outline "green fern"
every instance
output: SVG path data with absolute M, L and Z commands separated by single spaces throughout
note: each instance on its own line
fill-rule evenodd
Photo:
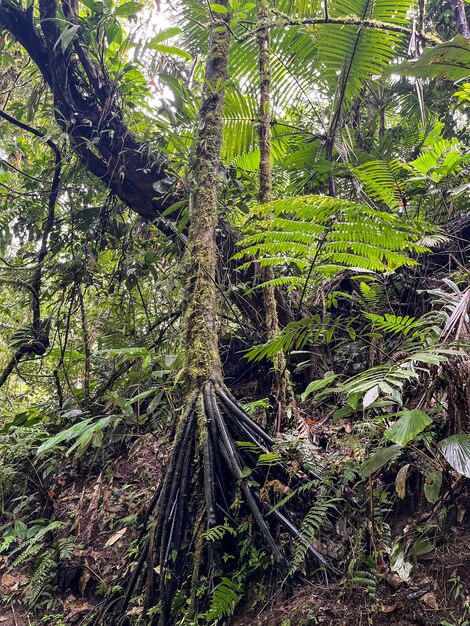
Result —
M 38 600 L 45 588 L 47 584 L 51 582 L 56 573 L 57 567 L 56 555 L 54 549 L 48 549 L 41 557 L 27 586 L 26 593 L 27 602 L 29 606 L 33 606 Z
M 365 193 L 373 200 L 381 203 L 387 207 L 394 210 L 399 210 L 402 206 L 405 200 L 406 195 L 405 182 L 403 179 L 404 171 L 404 166 L 396 158 L 388 162 L 384 161 L 370 161 L 356 168 L 355 172 L 363 185 Z
M 408 335 L 410 333 L 416 337 L 423 337 L 425 333 L 425 329 L 422 328 L 423 324 L 421 320 L 415 318 L 410 316 L 399 316 L 392 314 L 379 315 L 371 313 L 365 313 L 365 317 L 372 321 L 376 328 L 387 333 Z
M 282 351 L 287 353 L 294 349 L 300 349 L 314 336 L 318 338 L 321 333 L 323 328 L 321 319 L 319 315 L 312 317 L 303 319 L 296 322 L 289 322 L 286 326 L 275 338 L 263 344 L 254 347 L 247 352 L 245 356 L 250 361 L 258 361 L 267 358 L 271 358 Z
M 291 561 L 290 568 L 290 574 L 294 573 L 300 565 L 304 562 L 308 549 L 312 542 L 319 534 L 322 528 L 325 524 L 329 516 L 335 511 L 337 512 L 336 504 L 339 500 L 335 498 L 320 497 L 311 508 L 303 520 L 300 529 L 300 536 Z
M 11 553 L 12 557 L 20 551 L 22 553 L 18 555 L 9 568 L 10 570 L 29 560 L 36 555 L 43 549 L 45 545 L 44 541 L 47 534 L 56 530 L 62 529 L 65 525 L 64 522 L 57 521 L 53 521 L 46 526 L 38 528 L 31 536 L 24 538 L 16 548 Z
M 221 581 L 214 589 L 212 593 L 210 607 L 205 617 L 206 617 L 207 623 L 213 623 L 222 618 L 231 616 L 242 595 L 242 589 L 240 585 L 226 577 L 222 577 Z
M 402 221 L 399 216 L 342 199 L 314 195 L 278 200 L 258 209 L 261 220 L 266 220 L 257 231 L 246 235 L 242 241 L 243 250 L 234 256 L 241 259 L 248 255 L 258 260 L 261 264 L 278 265 L 291 269 L 293 284 L 298 287 L 298 272 L 307 272 L 312 265 L 316 275 L 331 277 L 346 269 L 357 270 L 363 272 L 391 272 L 402 266 L 411 266 L 416 264 L 409 253 L 421 253 L 428 250 L 417 242 L 422 235 L 423 225 Z M 266 218 L 272 215 L 272 220 Z

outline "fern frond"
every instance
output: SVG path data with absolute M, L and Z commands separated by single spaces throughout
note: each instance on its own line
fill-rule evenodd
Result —
M 298 270 L 308 270 L 315 259 L 314 271 L 325 276 L 356 267 L 359 271 L 382 272 L 392 272 L 402 266 L 410 266 L 416 263 L 410 255 L 424 252 L 428 249 L 418 243 L 424 228 L 421 224 L 403 220 L 397 215 L 338 198 L 312 195 L 278 200 L 257 209 L 262 220 L 264 216 L 272 215 L 272 222 L 265 222 L 261 231 L 246 234 L 241 243 L 243 250 L 236 254 L 234 258 L 244 258 L 249 255 L 261 262 L 267 258 L 270 265 L 275 264 L 275 258 L 284 267 L 294 266 Z
M 314 539 L 318 536 L 321 529 L 324 525 L 328 517 L 333 511 L 337 511 L 336 503 L 339 499 L 331 498 L 319 498 L 311 508 L 303 520 L 300 529 L 300 537 L 293 556 L 290 567 L 290 574 L 294 573 L 304 560 L 308 550 Z
M 207 623 L 213 623 L 218 619 L 231 616 L 242 595 L 242 589 L 240 585 L 226 577 L 222 577 L 221 582 L 213 589 L 211 600 L 211 604 L 206 616 Z

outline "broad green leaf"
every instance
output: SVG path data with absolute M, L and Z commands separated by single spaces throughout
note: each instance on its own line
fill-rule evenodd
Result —
M 399 420 L 385 431 L 384 435 L 390 440 L 402 446 L 404 446 L 411 441 L 427 427 L 432 421 L 426 413 L 418 409 L 413 409 L 411 410 L 406 410 L 401 412 L 401 416 Z
M 223 5 L 215 3 L 213 4 L 211 4 L 210 7 L 211 11 L 215 13 L 223 14 L 227 13 L 228 9 Z
M 179 34 L 182 32 L 180 28 L 176 27 L 169 27 L 162 30 L 154 37 L 151 40 L 147 45 L 147 47 L 152 47 L 152 45 L 158 44 Z
M 324 378 L 315 380 L 310 383 L 305 390 L 301 395 L 301 400 L 303 403 L 309 395 L 315 391 L 322 389 L 326 387 L 336 378 L 337 378 L 337 374 L 333 374 Z
M 155 394 L 155 389 L 151 388 L 127 400 L 131 404 L 142 400 L 153 394 Z
M 391 66 L 389 71 L 395 74 L 397 73 L 402 75 L 425 78 L 436 78 L 449 81 L 458 81 L 467 78 L 470 74 L 470 39 L 467 39 L 461 35 L 458 35 L 451 40 L 435 46 L 426 48 L 418 59 L 414 61 L 409 61 L 402 63 L 397 66 Z
M 67 451 L 66 455 L 69 456 L 76 450 L 78 451 L 78 455 L 82 454 L 94 439 L 99 446 L 102 440 L 102 436 L 97 437 L 97 433 L 103 430 L 109 423 L 112 417 L 108 416 L 100 419 L 96 422 L 86 427 L 83 431 L 77 438 L 75 442 Z
M 147 47 L 151 49 L 162 53 L 174 55 L 179 56 L 186 59 L 190 59 L 192 58 L 191 54 L 186 51 L 176 47 L 158 43 L 150 42 Z
M 94 418 L 92 417 L 84 420 L 59 433 L 48 439 L 38 448 L 36 453 L 38 456 L 58 445 L 64 442 L 75 438 L 81 435 Z
M 359 473 L 362 478 L 366 478 L 370 476 L 389 462 L 398 457 L 398 456 L 402 450 L 402 446 L 398 445 L 394 445 L 382 449 L 377 452 L 362 465 L 359 471 Z
M 378 385 L 375 385 L 367 391 L 363 398 L 363 408 L 366 409 L 375 402 L 375 401 L 378 397 L 380 392 L 380 389 Z
M 410 550 L 410 555 L 415 559 L 420 556 L 428 553 L 432 551 L 435 547 L 435 543 L 424 537 L 425 538 L 418 539 L 413 545 Z
M 139 2 L 130 1 L 125 3 L 118 7 L 115 11 L 116 16 L 129 18 L 135 15 L 142 9 L 144 5 Z
M 427 500 L 433 505 L 438 499 L 442 483 L 442 472 L 437 470 L 427 473 L 424 486 L 424 493 Z
M 470 479 L 470 435 L 454 435 L 445 439 L 439 443 L 439 447 L 443 455 L 452 468 Z
M 62 51 L 64 53 L 69 46 L 80 27 L 79 25 L 75 25 L 71 24 L 63 30 L 61 35 L 56 43 L 56 47 L 60 43 Z

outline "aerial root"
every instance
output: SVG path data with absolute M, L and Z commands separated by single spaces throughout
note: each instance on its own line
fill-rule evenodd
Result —
M 297 540 L 303 536 L 285 505 L 274 508 L 260 497 L 259 487 L 253 486 L 253 477 L 260 486 L 269 478 L 287 481 L 287 471 L 280 465 L 265 467 L 257 465 L 253 447 L 239 448 L 236 441 L 247 441 L 264 453 L 271 453 L 274 440 L 249 417 L 229 391 L 220 383 L 210 382 L 191 397 L 179 424 L 165 475 L 145 514 L 139 539 L 140 555 L 128 577 L 127 586 L 119 594 L 110 596 L 91 621 L 92 625 L 104 624 L 123 625 L 129 622 L 126 616 L 135 596 L 144 595 L 144 612 L 153 607 L 159 607 L 147 623 L 168 626 L 172 623 L 172 607 L 178 593 L 185 589 L 190 612 L 204 610 L 203 602 L 196 596 L 196 587 L 203 578 L 212 589 L 215 579 L 222 574 L 220 545 L 206 539 L 206 532 L 232 516 L 229 510 L 236 488 L 240 489 L 245 504 L 259 532 L 263 542 L 272 555 L 280 575 L 287 576 L 290 564 L 273 536 L 273 527 L 281 528 Z M 336 575 L 337 571 L 314 546 L 309 546 L 308 553 L 324 573 L 325 582 L 327 571 Z M 252 479 L 250 483 L 244 476 L 244 469 L 248 466 L 252 468 Z

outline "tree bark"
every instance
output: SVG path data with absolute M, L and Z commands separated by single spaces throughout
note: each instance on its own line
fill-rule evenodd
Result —
M 259 204 L 269 204 L 272 200 L 271 130 L 271 92 L 270 42 L 268 10 L 266 0 L 258 0 L 257 21 L 257 36 L 259 60 L 259 106 L 258 131 L 260 155 L 259 172 Z M 276 422 L 275 431 L 281 431 L 282 412 L 293 408 L 294 400 L 285 354 L 282 350 L 273 357 L 273 364 L 275 377 L 276 415 Z M 280 332 L 275 288 L 270 284 L 263 288 L 266 334 L 267 341 L 275 338 Z M 264 283 L 268 283 L 275 278 L 272 266 L 261 267 L 261 278 Z
M 220 155 L 222 145 L 224 85 L 226 80 L 230 39 L 230 34 L 224 17 L 212 22 L 202 102 L 197 122 L 192 173 L 192 187 L 190 195 L 190 224 L 186 251 L 187 284 L 185 301 L 187 305 L 184 320 L 184 334 L 185 356 L 184 372 L 190 392 L 213 378 L 219 378 L 221 371 L 217 332 L 217 308 L 218 298 L 216 280 L 217 254 L 216 229 L 218 218 L 218 198 Z M 226 6 L 225 0 L 221 5 Z
M 456 22 L 457 30 L 458 33 L 467 38 L 470 38 L 470 29 L 466 13 L 465 4 L 465 0 L 450 0 L 450 2 Z

